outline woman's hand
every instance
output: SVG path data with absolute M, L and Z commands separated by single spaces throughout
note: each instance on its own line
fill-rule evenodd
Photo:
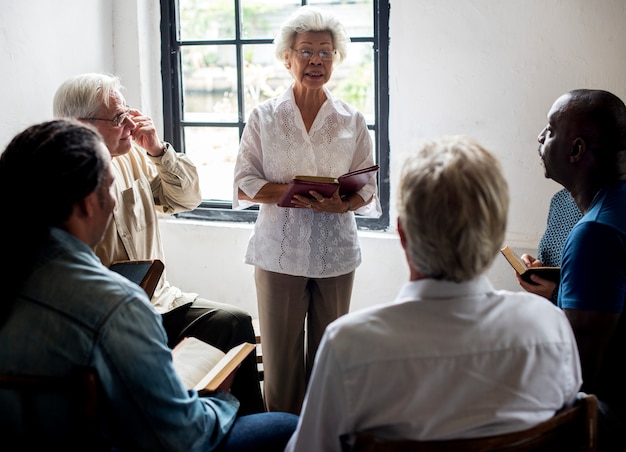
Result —
M 316 191 L 312 190 L 309 192 L 312 197 L 308 197 L 299 195 L 294 195 L 293 201 L 292 201 L 295 206 L 301 208 L 309 208 L 316 211 L 334 213 L 347 213 L 350 202 L 342 200 L 339 194 L 339 190 L 336 190 L 331 197 L 326 198 Z
M 249 197 L 241 188 L 238 188 L 238 200 L 245 200 L 261 204 L 277 203 L 280 197 L 287 188 L 288 184 L 283 184 L 271 183 L 267 182 L 258 192 L 254 198 Z
M 542 266 L 542 262 L 534 257 L 528 254 L 525 253 L 521 255 L 521 259 L 527 267 L 538 267 Z

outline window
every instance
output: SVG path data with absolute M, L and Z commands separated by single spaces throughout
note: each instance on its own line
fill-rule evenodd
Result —
M 199 169 L 203 199 L 202 204 L 192 212 L 180 214 L 179 217 L 252 222 L 256 220 L 257 207 L 241 211 L 232 211 L 232 180 L 239 142 L 247 117 L 254 106 L 283 92 L 291 82 L 290 74 L 274 56 L 273 38 L 283 20 L 301 5 L 310 4 L 330 11 L 342 21 L 351 39 L 347 59 L 335 68 L 328 86 L 334 95 L 355 106 L 365 115 L 374 145 L 374 159 L 382 167 L 378 174 L 379 194 L 384 215 L 377 219 L 356 217 L 361 229 L 386 229 L 389 225 L 389 192 L 388 97 L 388 32 L 389 0 L 312 1 L 266 0 L 162 0 L 162 72 L 163 76 L 165 139 L 171 142 L 178 151 L 186 152 Z

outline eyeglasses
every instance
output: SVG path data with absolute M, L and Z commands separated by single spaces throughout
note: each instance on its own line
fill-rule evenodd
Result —
M 324 50 L 316 52 L 312 50 L 304 49 L 290 49 L 295 52 L 299 58 L 307 60 L 312 58 L 316 53 L 321 60 L 332 60 L 336 54 L 336 50 Z
M 130 108 L 129 107 L 126 111 L 117 115 L 112 119 L 98 118 L 93 117 L 91 118 L 81 118 L 79 119 L 90 120 L 98 120 L 112 122 L 114 123 L 115 127 L 122 127 L 122 126 L 126 120 L 127 119 L 131 118 L 130 112 Z

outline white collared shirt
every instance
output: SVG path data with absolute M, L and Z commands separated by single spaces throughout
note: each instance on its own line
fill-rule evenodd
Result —
M 252 110 L 242 137 L 234 175 L 233 209 L 242 209 L 255 204 L 237 199 L 238 188 L 253 198 L 267 182 L 288 183 L 295 175 L 307 175 L 337 177 L 347 172 L 373 165 L 372 143 L 364 116 L 353 107 L 336 98 L 325 88 L 327 99 L 320 109 L 309 131 L 305 127 L 294 98 L 292 85 L 282 96 L 267 101 Z M 332 277 L 350 273 L 361 263 L 361 257 L 355 218 L 352 213 L 329 213 L 303 209 L 279 207 L 275 204 L 262 204 L 245 256 L 245 262 L 273 272 L 308 277 Z M 375 197 L 370 203 L 357 210 L 358 214 L 376 218 L 383 213 L 378 199 L 376 177 L 357 193 L 365 200 Z
M 548 419 L 558 410 L 574 400 L 582 382 L 578 351 L 572 330 L 563 312 L 546 299 L 526 292 L 496 291 L 485 276 L 460 284 L 429 279 L 406 283 L 394 303 L 375 306 L 345 315 L 328 326 L 320 346 L 298 426 L 286 451 L 341 451 L 340 439 L 342 435 L 370 429 L 385 437 L 423 440 L 478 437 L 522 430 Z

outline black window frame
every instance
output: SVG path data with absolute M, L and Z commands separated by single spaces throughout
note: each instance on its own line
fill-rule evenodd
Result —
M 236 26 L 235 39 L 181 41 L 177 34 L 176 0 L 161 0 L 161 26 L 163 103 L 164 139 L 169 142 L 180 152 L 185 152 L 183 140 L 183 126 L 229 126 L 238 128 L 240 138 L 246 123 L 243 114 L 243 102 L 242 95 L 238 94 L 239 120 L 235 123 L 222 122 L 218 123 L 183 121 L 181 67 L 181 47 L 191 45 L 205 45 L 226 44 L 235 45 L 237 50 L 238 93 L 244 93 L 243 84 L 243 58 L 242 47 L 248 44 L 271 44 L 273 39 L 242 39 L 240 26 Z M 351 42 L 372 42 L 374 48 L 375 118 L 375 124 L 368 124 L 368 128 L 375 131 L 374 153 L 376 162 L 381 166 L 377 175 L 378 181 L 379 197 L 383 213 L 378 219 L 368 218 L 356 215 L 357 225 L 360 230 L 388 230 L 390 218 L 389 141 L 389 99 L 388 76 L 389 36 L 389 19 L 390 7 L 389 0 L 373 0 L 374 16 L 374 37 L 351 37 Z M 203 200 L 200 206 L 192 211 L 176 214 L 178 218 L 254 223 L 258 214 L 258 205 L 244 210 L 232 210 L 232 201 Z M 241 24 L 241 6 L 239 0 L 235 0 L 235 19 L 237 24 Z M 303 0 L 302 5 L 309 3 Z

